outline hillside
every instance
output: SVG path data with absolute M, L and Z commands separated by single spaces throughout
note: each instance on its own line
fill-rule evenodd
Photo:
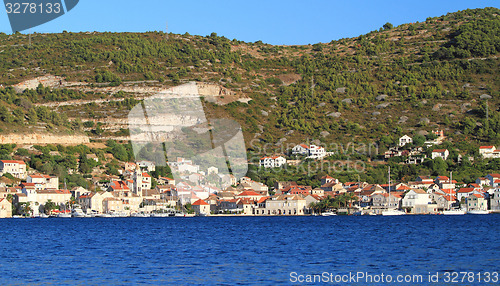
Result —
M 500 144 L 499 86 L 500 21 L 497 7 L 454 12 L 440 17 L 428 18 L 425 22 L 404 24 L 394 28 L 388 23 L 378 30 L 353 38 L 302 46 L 273 46 L 261 42 L 247 43 L 218 36 L 214 33 L 208 36 L 176 35 L 159 32 L 141 33 L 83 33 L 35 34 L 31 36 L 31 47 L 27 35 L 18 34 L 10 35 L 0 34 L 0 82 L 5 88 L 0 88 L 0 133 L 28 133 L 87 134 L 93 140 L 127 140 L 126 119 L 129 110 L 145 97 L 159 90 L 190 81 L 204 82 L 217 100 L 205 103 L 206 111 L 213 116 L 234 118 L 242 125 L 249 151 L 256 151 L 267 143 L 267 153 L 282 151 L 277 143 L 298 143 L 308 140 L 317 140 L 324 144 L 361 144 L 378 143 L 382 153 L 402 135 L 426 134 L 432 130 L 442 129 L 461 154 L 474 154 L 479 144 Z

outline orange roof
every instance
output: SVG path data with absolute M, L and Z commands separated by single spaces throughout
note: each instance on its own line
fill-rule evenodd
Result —
M 249 198 L 241 198 L 239 199 L 238 199 L 237 203 L 238 205 L 243 204 L 254 204 L 255 202 L 255 201 Z
M 478 148 L 483 149 L 491 149 L 496 147 L 493 146 L 481 146 Z
M 468 193 L 474 191 L 474 188 L 462 188 L 458 190 L 458 193 Z
M 32 174 L 34 175 L 28 175 L 32 178 L 50 178 L 50 176 L 46 175 L 36 174 Z
M 23 165 L 25 165 L 25 162 L 24 161 L 16 160 L 0 160 L 1 162 L 6 163 L 15 163 Z
M 500 178 L 500 174 L 496 173 L 492 174 L 488 174 L 492 177 L 495 178 Z
M 204 201 L 200 199 L 196 201 L 191 205 L 210 205 Z
M 440 180 L 449 180 L 449 177 L 445 176 L 439 176 L 435 179 Z
M 261 196 L 260 194 L 253 191 L 247 190 L 245 191 L 244 191 L 241 193 L 235 196 Z
M 446 149 L 435 149 L 434 148 L 433 153 L 438 152 L 438 153 L 442 153 L 448 150 Z
M 446 195 L 442 196 L 448 201 L 455 201 L 456 199 L 456 197 L 454 196 Z
M 237 200 L 235 199 L 230 199 L 226 200 L 220 200 L 218 201 L 222 203 L 223 202 L 227 202 L 236 203 Z
M 474 196 L 478 198 L 483 198 L 483 196 L 479 194 L 472 194 L 472 196 Z
M 32 186 L 30 187 L 35 186 L 35 183 L 23 183 L 20 185 L 25 186 Z
M 142 173 L 142 176 L 145 177 L 152 177 L 147 173 Z
M 119 190 L 124 189 L 122 190 L 127 190 L 129 189 L 125 182 L 121 181 L 115 181 L 111 183 L 110 186 L 113 190 Z

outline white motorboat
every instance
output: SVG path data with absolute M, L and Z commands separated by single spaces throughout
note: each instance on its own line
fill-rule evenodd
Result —
M 86 217 L 90 217 L 86 215 L 81 208 L 77 207 L 78 208 L 74 208 L 72 212 L 72 217 L 77 217 L 81 218 Z
M 95 217 L 109 218 L 113 216 L 112 215 L 107 213 L 103 213 L 101 214 L 96 214 Z
M 195 215 L 196 214 L 182 213 L 175 213 L 175 217 L 194 217 Z
M 168 213 L 153 213 L 152 212 L 151 217 L 168 217 Z
M 128 214 L 124 212 L 113 212 L 112 214 L 111 212 L 111 217 L 129 217 L 129 214 Z
M 403 211 L 394 209 L 388 209 L 383 211 L 382 210 L 382 215 L 385 216 L 393 216 L 403 215 L 407 214 Z
M 482 215 L 489 214 L 489 211 L 485 210 L 471 210 L 466 212 L 468 213 L 466 214 L 478 215 Z
M 336 216 L 336 213 L 330 211 L 328 212 L 321 213 L 321 216 Z
M 441 213 L 444 215 L 465 215 L 466 213 L 466 211 L 459 209 L 452 209 L 448 210 L 445 210 Z
M 59 218 L 70 218 L 73 216 L 69 213 L 60 213 L 56 216 Z
M 131 217 L 149 217 L 149 215 L 142 213 L 133 213 L 132 212 Z

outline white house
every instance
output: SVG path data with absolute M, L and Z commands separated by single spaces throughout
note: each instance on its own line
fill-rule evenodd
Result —
M 3 174 L 9 173 L 13 176 L 20 179 L 26 179 L 27 175 L 27 171 L 25 162 L 16 160 L 0 160 L 0 176 L 5 175 Z
M 0 201 L 0 218 L 8 218 L 12 217 L 12 203 L 5 198 L 1 198 Z
M 59 185 L 59 181 L 58 177 L 39 174 L 34 174 L 32 175 L 28 175 L 27 179 L 27 183 L 33 183 L 37 185 L 40 185 L 40 189 L 58 189 Z
M 474 188 L 460 188 L 457 192 L 457 198 L 460 202 L 462 199 L 463 198 L 465 198 L 474 193 L 478 193 L 477 192 Z
M 467 197 L 467 209 L 468 211 L 475 210 L 480 210 L 482 211 L 487 210 L 487 202 L 482 194 L 472 194 Z
M 490 181 L 488 183 L 490 186 L 497 187 L 500 182 L 498 182 L 500 179 L 500 174 L 496 174 L 497 173 L 493 174 L 488 174 L 485 178 Z
M 295 155 L 301 155 L 308 156 L 309 154 L 309 146 L 308 146 L 304 144 L 299 144 L 292 148 L 292 154 Z
M 310 145 L 310 146 L 303 144 L 299 144 L 292 148 L 292 155 L 300 155 L 307 156 L 307 158 L 318 159 L 325 157 L 327 154 L 324 148 L 320 146 L 314 145 Z
M 280 156 L 273 156 L 271 157 L 264 157 L 260 159 L 260 166 L 266 168 L 271 168 L 280 167 L 286 164 L 286 160 L 284 157 Z
M 488 179 L 484 177 L 480 177 L 476 179 L 475 183 L 481 186 L 487 186 L 491 185 L 491 180 Z
M 432 203 L 431 199 L 431 195 L 424 191 L 425 190 L 417 189 L 413 189 L 409 191 L 408 191 L 404 197 L 402 201 L 402 207 L 405 208 L 411 208 L 413 213 L 427 213 L 427 206 Z
M 479 148 L 479 152 L 482 157 L 485 158 L 500 158 L 500 150 L 497 150 L 495 146 L 480 146 Z
M 196 213 L 198 215 L 209 215 L 210 213 L 210 204 L 200 199 L 198 200 L 192 204 L 193 209 Z
M 400 138 L 399 139 L 399 146 L 402 147 L 407 144 L 411 144 L 413 141 L 413 139 L 407 135 L 405 135 Z
M 145 170 L 147 172 L 154 172 L 156 168 L 155 163 L 150 161 L 140 161 L 136 164 L 142 169 L 140 170 Z
M 326 155 L 325 149 L 323 147 L 314 145 L 310 145 L 309 150 L 309 156 L 306 157 L 308 158 L 319 159 L 325 157 Z
M 446 160 L 447 159 L 449 155 L 449 151 L 446 149 L 435 149 L 432 151 L 431 158 L 434 159 L 440 157 L 444 160 Z
M 182 163 L 184 164 L 179 164 L 177 165 L 177 169 L 179 173 L 198 173 L 199 171 L 199 167 L 198 165 L 194 165 L 191 163 Z
M 218 174 L 219 172 L 218 168 L 213 166 L 209 167 L 207 170 L 207 174 L 209 175 L 213 173 L 214 174 Z

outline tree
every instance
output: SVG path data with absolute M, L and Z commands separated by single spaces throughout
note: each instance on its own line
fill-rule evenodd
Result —
M 393 25 L 390 23 L 388 22 L 384 24 L 383 27 L 384 30 L 389 30 L 393 28 Z
M 116 144 L 112 147 L 111 152 L 115 158 L 121 161 L 128 161 L 129 157 L 126 149 L 123 145 L 117 144 Z
M 30 202 L 25 202 L 27 203 L 21 203 L 19 209 L 22 215 L 27 216 L 31 215 L 32 211 L 33 211 L 30 205 Z
M 7 123 L 11 123 L 13 120 L 11 112 L 4 106 L 0 106 L 0 120 Z
M 414 146 L 421 146 L 423 145 L 425 141 L 425 137 L 419 134 L 418 134 L 413 137 L 413 142 Z
M 440 157 L 438 157 L 432 161 L 432 170 L 433 170 L 435 175 L 442 175 L 447 173 L 448 164 Z
M 52 210 L 57 209 L 57 207 L 55 203 L 53 202 L 51 201 L 53 200 L 49 200 L 45 203 L 44 208 L 44 213 L 48 215 Z

